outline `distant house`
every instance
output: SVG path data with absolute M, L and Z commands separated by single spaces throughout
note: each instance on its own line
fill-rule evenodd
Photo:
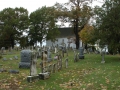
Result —
M 60 44 L 65 43 L 66 47 L 71 47 L 76 48 L 75 41 L 75 35 L 73 31 L 73 28 L 69 27 L 65 27 L 63 28 L 59 28 L 58 30 L 60 31 L 60 35 L 58 35 L 55 42 L 51 42 L 51 40 L 46 41 L 46 46 L 53 46 L 62 45 Z

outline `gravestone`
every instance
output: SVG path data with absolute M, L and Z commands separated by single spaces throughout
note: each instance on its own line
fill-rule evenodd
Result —
M 53 66 L 53 73 L 55 73 L 56 69 L 56 63 L 54 63 Z
M 50 49 L 48 49 L 47 56 L 47 61 L 49 62 L 53 61 L 52 60 Z
M 16 60 L 18 60 L 18 56 L 14 56 L 12 57 Z
M 27 78 L 27 81 L 30 82 L 35 81 L 33 80 L 38 79 L 37 68 L 36 69 L 37 61 L 37 52 L 32 52 L 31 55 L 30 68 L 30 74 Z
M 103 49 L 101 52 L 102 59 L 101 63 L 105 63 L 104 56 L 105 58 L 105 51 Z
M 66 58 L 65 63 L 65 68 L 68 68 L 68 58 Z
M 43 72 L 46 72 L 47 70 L 47 51 L 43 51 L 42 54 L 42 58 L 43 68 Z
M 79 52 L 79 59 L 84 59 L 84 48 L 82 47 L 80 47 Z
M 8 59 L 5 57 L 3 57 L 3 61 L 6 61 Z
M 75 50 L 76 49 L 72 49 L 74 50 L 74 62 L 78 62 L 79 59 L 78 54 Z
M 55 48 L 55 53 L 54 51 L 55 55 L 58 51 L 56 46 Z
M 1 50 L 1 54 L 5 54 L 5 47 L 2 47 Z
M 31 50 L 22 50 L 21 53 L 21 62 L 19 64 L 19 68 L 30 68 L 30 64 L 31 58 L 32 54 L 31 56 L 32 52 Z

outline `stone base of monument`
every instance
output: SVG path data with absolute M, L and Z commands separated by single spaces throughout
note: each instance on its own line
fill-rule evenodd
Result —
M 105 61 L 101 61 L 101 63 L 105 63 Z
M 80 59 L 84 59 L 84 55 L 80 55 L 79 58 Z
M 49 78 L 50 77 L 50 73 L 48 72 L 44 72 L 46 73 L 39 73 L 38 76 L 39 74 L 39 79 L 40 79 L 44 80 Z
M 27 81 L 30 82 L 34 81 L 40 78 L 39 77 L 38 75 L 35 76 L 27 76 Z
M 19 68 L 30 68 L 30 63 L 22 62 L 19 63 Z

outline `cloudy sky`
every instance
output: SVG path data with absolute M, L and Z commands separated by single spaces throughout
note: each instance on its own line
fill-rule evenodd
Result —
M 12 8 L 18 7 L 22 7 L 26 8 L 29 12 L 30 13 L 34 11 L 40 7 L 47 5 L 45 6 L 51 6 L 55 4 L 57 2 L 61 3 L 65 3 L 69 0 L 0 0 L 0 11 L 4 9 L 5 8 L 11 7 Z
M 26 8 L 29 12 L 29 14 L 34 11 L 40 7 L 45 6 L 45 5 L 48 6 L 53 6 L 56 2 L 61 3 L 65 3 L 69 1 L 70 0 L 0 0 L 0 11 L 4 9 L 5 8 L 12 7 L 10 8 L 21 7 Z M 96 2 L 94 2 L 94 5 L 100 5 L 100 3 Z

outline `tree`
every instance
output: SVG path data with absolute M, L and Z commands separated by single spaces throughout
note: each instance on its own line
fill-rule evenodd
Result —
M 54 7 L 49 7 L 43 6 L 43 7 L 38 9 L 30 14 L 30 26 L 29 35 L 28 33 L 30 40 L 31 40 L 35 43 L 40 42 L 42 46 L 42 41 L 46 39 L 47 40 L 55 40 L 55 38 L 59 33 L 57 29 L 56 20 L 56 18 L 54 14 Z
M 119 22 L 120 24 L 120 1 L 118 0 L 105 0 L 105 2 L 101 8 L 100 7 L 96 7 L 95 9 L 96 17 L 96 22 L 95 26 L 96 32 L 95 34 L 97 35 L 98 39 L 100 39 L 100 44 L 103 45 L 108 45 L 108 46 L 110 53 L 114 53 L 112 52 L 116 53 L 118 49 L 120 51 L 120 27 Z
M 65 22 L 69 22 L 72 27 L 73 27 L 74 33 L 76 37 L 76 49 L 80 48 L 79 47 L 79 39 L 80 37 L 78 33 L 79 32 L 83 29 L 86 24 L 88 24 L 89 21 L 91 16 L 92 16 L 92 10 L 90 6 L 87 4 L 93 2 L 90 0 L 69 0 L 69 2 L 62 5 L 62 4 L 57 3 L 56 2 L 55 7 L 57 10 L 57 14 L 59 17 L 60 21 Z
M 84 44 L 90 43 L 88 44 L 94 44 L 94 40 L 93 39 L 94 37 L 93 32 L 94 34 L 94 29 L 92 25 L 91 27 L 88 23 L 87 25 L 85 25 L 83 29 L 79 32 L 79 36 L 81 36 L 81 39 Z
M 28 29 L 28 13 L 27 9 L 25 9 L 21 7 L 19 8 L 14 8 L 16 9 L 11 8 L 7 8 L 3 9 L 0 13 L 0 21 L 4 22 L 4 25 L 1 27 L 0 28 L 1 28 L 0 33 L 1 33 L 0 38 L 3 42 L 5 46 L 6 44 L 9 48 L 10 46 L 14 47 L 15 43 L 15 41 L 19 42 L 19 41 L 22 36 L 23 32 L 27 31 L 25 30 Z

